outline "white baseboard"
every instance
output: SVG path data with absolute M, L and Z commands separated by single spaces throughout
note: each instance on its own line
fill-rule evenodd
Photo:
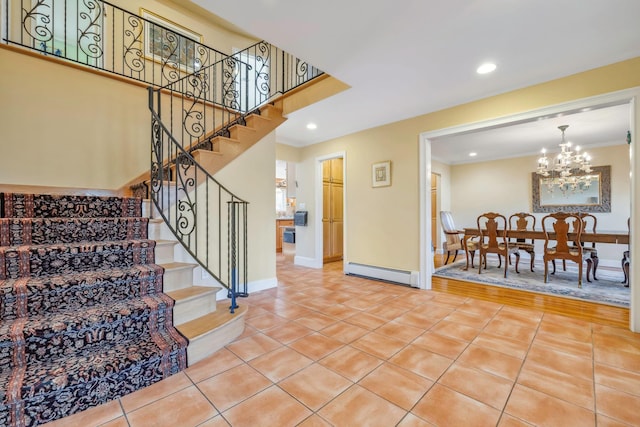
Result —
M 419 272 L 415 271 L 402 270 L 376 266 L 348 262 L 345 267 L 345 274 L 355 275 L 407 285 L 414 287 L 419 287 Z
M 277 278 L 272 278 L 268 279 L 264 279 L 248 283 L 248 290 L 250 296 L 253 293 L 258 292 L 264 290 L 273 288 L 277 286 Z M 228 299 L 228 291 L 225 287 L 216 294 L 216 299 L 219 300 Z
M 323 266 L 322 260 L 318 260 L 314 258 L 305 257 L 299 256 L 295 256 L 294 259 L 294 263 L 295 265 L 299 265 L 304 267 L 315 268 L 322 268 Z

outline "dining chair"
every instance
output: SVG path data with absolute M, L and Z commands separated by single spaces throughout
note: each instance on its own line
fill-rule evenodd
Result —
M 535 230 L 536 218 L 532 213 L 520 212 L 510 216 L 508 222 L 509 226 L 509 230 L 525 231 L 530 230 Z M 522 238 L 517 238 L 513 239 L 510 239 L 510 245 L 517 246 L 518 250 L 524 251 L 528 253 L 530 257 L 530 269 L 532 273 L 534 271 L 535 253 L 535 247 L 533 238 L 529 240 Z
M 464 250 L 464 241 L 463 243 L 464 234 L 456 228 L 450 211 L 441 211 L 440 216 L 441 226 L 446 238 L 445 242 L 443 242 L 443 249 L 447 254 L 444 264 L 447 264 L 452 252 L 454 253 L 454 257 L 451 263 L 455 262 L 459 250 Z M 469 238 L 466 242 L 467 251 L 471 254 L 471 265 L 474 269 L 474 258 L 477 247 L 477 240 Z
M 514 254 L 516 256 L 515 271 L 519 274 L 518 267 L 520 255 L 517 246 L 511 246 L 507 238 L 507 220 L 505 216 L 498 213 L 490 212 L 479 215 L 477 219 L 477 226 L 480 233 L 479 250 L 480 261 L 479 266 L 479 275 L 482 271 L 482 267 L 487 268 L 487 253 L 494 253 L 498 255 L 499 263 L 498 268 L 500 268 L 502 260 L 500 256 L 505 256 L 504 276 L 506 279 L 508 265 L 510 262 L 510 255 Z
M 574 240 L 571 244 L 582 246 L 583 255 L 587 264 L 587 270 L 586 277 L 588 282 L 591 282 L 590 277 L 593 270 L 593 279 L 597 281 L 596 273 L 599 262 L 598 253 L 595 241 L 588 244 L 579 240 Z M 585 213 L 575 213 L 580 219 L 582 227 L 582 233 L 590 233 L 595 234 L 597 229 L 597 218 L 593 214 Z M 566 271 L 566 260 L 563 260 L 563 270 Z M 571 229 L 575 231 L 575 224 L 571 223 Z M 554 273 L 555 271 L 555 264 L 554 266 Z
M 554 267 L 552 274 L 555 274 L 555 260 L 568 260 L 576 262 L 578 266 L 578 287 L 582 288 L 583 249 L 582 245 L 573 245 L 574 240 L 580 242 L 582 233 L 582 220 L 577 214 L 573 213 L 556 212 L 546 215 L 542 220 L 542 227 L 545 239 L 544 244 L 543 256 L 544 266 L 544 282 L 547 283 L 549 274 L 548 262 L 552 262 Z M 569 233 L 576 233 L 573 237 Z
M 622 268 L 624 275 L 624 279 L 622 283 L 623 283 L 625 287 L 629 287 L 629 277 L 630 255 L 630 249 L 627 249 L 627 250 L 623 252 L 622 264 Z M 629 217 L 627 222 L 628 228 L 629 232 L 630 230 L 630 219 Z

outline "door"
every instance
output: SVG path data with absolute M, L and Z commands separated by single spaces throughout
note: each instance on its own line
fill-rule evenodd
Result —
M 438 237 L 439 233 L 438 226 L 438 190 L 439 178 L 440 178 L 438 174 L 432 173 L 431 176 L 431 237 L 431 246 L 434 251 L 438 244 Z
M 322 220 L 323 226 L 323 263 L 342 260 L 343 256 L 343 158 L 336 158 L 323 161 L 322 165 L 323 175 L 323 216 Z

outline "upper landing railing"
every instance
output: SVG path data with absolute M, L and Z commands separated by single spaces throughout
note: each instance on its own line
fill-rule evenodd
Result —
M 178 29 L 171 29 L 156 22 L 153 15 L 140 16 L 133 14 L 107 2 L 96 0 L 4 0 L 3 42 L 40 52 L 44 55 L 52 55 L 63 59 L 156 86 L 163 86 L 188 74 L 190 70 L 183 64 L 212 64 L 222 60 L 226 55 L 178 33 Z
M 4 0 L 2 6 L 1 38 L 4 43 L 21 47 L 142 82 L 155 87 L 162 87 L 227 58 L 227 54 L 202 44 L 199 36 L 188 29 L 173 24 L 145 10 L 138 16 L 105 1 L 97 0 Z M 278 88 L 278 93 L 283 93 L 315 76 L 322 74 L 320 70 L 307 66 L 306 62 L 297 59 L 286 64 L 291 70 L 279 69 L 278 83 L 273 79 L 269 87 Z M 249 58 L 244 50 L 234 55 L 237 61 Z M 252 97 L 248 90 L 242 92 L 246 98 Z M 275 78 L 277 74 L 271 73 L 271 79 Z M 246 69 L 257 68 L 246 65 Z M 242 101 L 243 106 L 249 101 Z

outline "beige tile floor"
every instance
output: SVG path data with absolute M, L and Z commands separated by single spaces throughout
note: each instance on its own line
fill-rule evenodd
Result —
M 238 339 L 207 359 L 166 380 L 118 400 L 55 422 L 47 426 L 163 427 L 220 426 L 403 426 L 579 426 L 640 426 L 640 334 L 575 319 L 430 291 L 422 291 L 341 274 L 340 263 L 318 270 L 293 266 L 279 255 L 279 287 L 254 294 L 240 302 L 249 305 L 245 331 Z

